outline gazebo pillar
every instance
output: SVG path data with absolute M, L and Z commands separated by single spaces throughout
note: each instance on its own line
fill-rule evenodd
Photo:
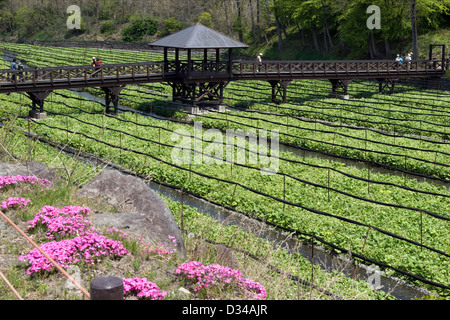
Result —
M 232 56 L 233 50 L 231 47 L 229 50 L 228 65 L 228 71 L 231 79 L 232 73 Z
M 187 76 L 189 78 L 191 74 L 192 66 L 192 51 L 189 47 L 189 49 L 187 49 L 187 54 L 188 58 L 187 56 L 188 62 L 187 60 L 188 65 Z
M 181 71 L 180 69 L 181 65 L 179 57 L 180 56 L 179 49 L 180 48 L 176 48 L 175 51 L 175 66 L 177 75 Z
M 164 48 L 164 68 L 167 73 L 168 69 L 168 64 L 169 66 L 168 57 L 168 48 Z

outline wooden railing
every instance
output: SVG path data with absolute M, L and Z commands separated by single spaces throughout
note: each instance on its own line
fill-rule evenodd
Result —
M 31 87 L 49 89 L 76 86 L 97 86 L 106 83 L 110 85 L 130 84 L 134 81 L 139 82 L 177 81 L 181 78 L 189 78 L 210 81 L 228 76 L 237 80 L 264 79 L 275 78 L 286 79 L 315 78 L 334 78 L 349 79 L 358 77 L 363 78 L 429 76 L 442 76 L 447 68 L 445 61 L 437 61 L 423 60 L 399 63 L 394 61 L 298 61 L 266 61 L 260 64 L 254 61 L 240 61 L 232 62 L 231 69 L 229 62 L 217 61 L 202 61 L 194 60 L 190 62 L 180 61 L 136 63 L 105 65 L 98 69 L 88 66 L 51 67 L 43 68 L 29 68 L 20 71 L 0 70 L 0 92 L 10 92 L 16 90 L 24 91 Z
M 100 68 L 96 68 L 89 66 L 50 67 L 42 68 L 28 68 L 18 71 L 4 70 L 0 70 L 0 83 L 5 83 L 19 85 L 28 82 L 36 83 L 43 82 L 48 82 L 52 83 L 60 81 L 65 81 L 69 83 L 75 80 L 83 80 L 87 82 L 93 80 L 112 78 L 120 79 L 139 76 L 164 75 L 164 63 L 160 62 L 153 62 L 151 63 L 135 63 L 125 64 L 105 65 Z
M 401 63 L 393 61 L 378 60 L 380 61 L 371 60 L 369 61 L 270 61 L 259 63 L 252 61 L 248 61 L 234 62 L 232 68 L 234 74 L 243 76 L 254 75 L 270 75 L 268 74 L 290 75 L 298 77 L 309 77 L 346 76 L 350 77 L 355 76 L 364 76 L 373 77 L 378 75 L 382 76 L 389 75 L 403 75 L 405 76 L 418 74 L 423 75 L 432 75 L 444 73 L 446 67 L 445 62 L 439 61 L 421 60 Z

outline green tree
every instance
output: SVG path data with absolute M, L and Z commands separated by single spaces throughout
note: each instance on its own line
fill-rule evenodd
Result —
M 55 8 L 48 6 L 37 5 L 30 7 L 21 7 L 15 14 L 15 25 L 19 30 L 19 36 L 26 36 L 33 35 L 39 31 L 57 22 L 61 18 Z
M 212 15 L 208 12 L 202 12 L 198 18 L 198 22 L 208 27 L 212 27 L 213 25 L 213 19 Z
M 137 41 L 141 39 L 146 35 L 152 35 L 156 34 L 157 30 L 157 20 L 149 18 L 148 19 L 140 18 L 135 20 L 134 20 L 132 24 L 125 28 L 124 29 L 122 35 L 123 40 L 128 42 Z

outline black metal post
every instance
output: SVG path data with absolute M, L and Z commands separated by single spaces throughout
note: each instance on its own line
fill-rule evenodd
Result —
M 123 280 L 119 278 L 110 276 L 102 277 L 98 277 L 94 279 L 91 283 L 90 290 L 90 300 L 123 300 L 124 294 L 123 284 Z

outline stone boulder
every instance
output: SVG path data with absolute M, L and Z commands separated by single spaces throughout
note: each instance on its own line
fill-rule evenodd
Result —
M 60 178 L 54 170 L 50 169 L 43 164 L 38 162 L 32 161 L 25 164 L 19 164 L 0 162 L 0 176 L 16 176 L 20 175 L 25 176 L 35 176 L 42 179 L 47 179 L 53 183 L 57 183 Z
M 173 214 L 158 194 L 139 178 L 129 175 L 120 173 L 119 171 L 111 169 L 105 169 L 100 174 L 84 187 L 80 190 L 79 195 L 94 198 L 102 197 L 107 199 L 110 204 L 117 207 L 122 213 L 102 213 L 93 215 L 89 218 L 95 226 L 114 227 L 128 233 L 133 233 L 141 236 L 151 243 L 157 244 L 161 243 L 171 248 L 174 246 L 168 236 L 174 236 L 177 242 L 176 247 L 178 253 L 185 257 L 186 253 L 181 233 L 174 219 Z

